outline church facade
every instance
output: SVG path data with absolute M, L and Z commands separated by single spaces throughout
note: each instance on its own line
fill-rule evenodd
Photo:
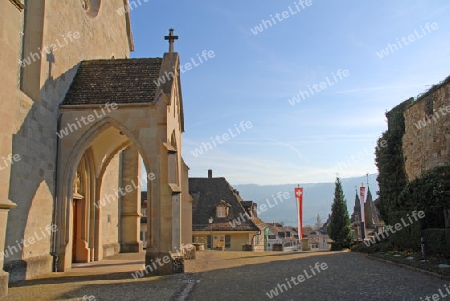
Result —
M 11 0 L 0 3 L 1 27 L 5 29 L 0 33 L 1 55 L 0 117 L 2 128 L 0 135 L 0 265 L 0 294 L 6 294 L 8 283 L 55 271 L 66 271 L 75 262 L 92 262 L 120 252 L 142 252 L 140 235 L 141 206 L 140 201 L 141 189 L 148 192 L 146 262 L 151 263 L 170 254 L 192 240 L 191 201 L 188 191 L 188 168 L 181 157 L 182 137 L 184 130 L 183 105 L 179 72 L 179 55 L 173 51 L 173 35 L 167 36 L 172 46 L 162 58 L 129 59 L 134 47 L 129 14 L 118 14 L 117 9 L 128 5 L 128 0 L 52 1 L 30 1 Z M 171 274 L 172 261 L 154 271 L 154 274 Z M 171 78 L 159 86 L 154 83 L 164 74 L 172 74 Z

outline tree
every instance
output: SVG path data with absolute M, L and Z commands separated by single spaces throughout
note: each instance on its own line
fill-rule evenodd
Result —
M 350 247 L 352 240 L 352 234 L 350 225 L 350 221 L 345 198 L 343 192 L 341 183 L 339 179 L 340 178 L 336 178 L 335 187 L 335 192 L 333 204 L 332 204 L 330 221 L 328 226 L 327 231 L 331 239 L 334 240 L 333 249 L 335 250 L 339 250 Z
M 389 214 L 395 211 L 404 210 L 398 200 L 401 193 L 407 184 L 407 177 L 404 165 L 405 159 L 403 152 L 402 138 L 405 132 L 405 121 L 404 112 L 414 101 L 413 97 L 398 105 L 386 114 L 388 122 L 388 130 L 384 132 L 377 142 L 375 162 L 379 172 L 377 179 L 379 186 L 377 208 L 379 210 L 381 217 L 387 224 L 390 223 L 389 218 Z
M 319 213 L 317 216 L 317 222 L 315 226 L 316 231 L 317 230 L 321 228 L 323 224 L 321 220 Z

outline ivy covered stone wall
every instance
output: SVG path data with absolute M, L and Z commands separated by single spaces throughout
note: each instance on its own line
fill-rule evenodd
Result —
M 445 218 L 444 213 L 450 212 L 450 77 L 438 85 L 434 86 L 416 100 L 411 98 L 401 103 L 386 114 L 388 121 L 388 130 L 382 134 L 380 140 L 387 140 L 387 148 L 376 148 L 376 164 L 379 170 L 378 180 L 379 186 L 379 197 L 378 208 L 383 219 L 388 225 L 391 213 L 400 211 L 421 210 L 429 212 L 436 217 L 426 219 L 422 224 L 423 229 L 445 227 Z M 450 213 L 446 224 L 450 225 Z

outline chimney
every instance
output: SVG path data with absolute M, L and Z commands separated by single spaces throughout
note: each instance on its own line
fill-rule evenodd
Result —
M 212 177 L 212 169 L 208 169 L 208 178 L 211 179 Z

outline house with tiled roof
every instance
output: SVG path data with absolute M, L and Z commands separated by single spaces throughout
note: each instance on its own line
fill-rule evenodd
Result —
M 268 229 L 269 229 L 268 238 L 268 246 L 269 250 L 272 250 L 274 244 L 284 244 L 284 233 L 282 229 L 283 226 L 279 223 L 275 223 L 273 222 L 271 223 L 267 223 Z
M 286 226 L 285 227 L 285 231 L 286 229 L 287 236 L 285 240 L 285 247 L 286 247 L 291 250 L 298 250 L 299 248 L 300 243 L 299 240 L 298 227 Z
M 310 251 L 327 251 L 331 250 L 331 244 L 334 240 L 331 240 L 327 234 L 321 234 L 321 233 L 317 231 L 312 231 L 308 237 L 308 243 Z
M 269 230 L 268 237 L 268 244 L 269 250 L 273 250 L 273 244 L 282 244 L 285 251 L 286 250 L 299 250 L 299 241 L 298 228 L 290 226 L 285 226 L 281 223 L 275 222 L 270 223 L 266 223 Z
M 194 243 L 203 243 L 206 249 L 238 251 L 245 250 L 264 251 L 264 235 L 265 223 L 257 217 L 255 204 L 251 201 L 244 202 L 237 191 L 231 186 L 225 178 L 221 177 L 212 177 L 212 171 L 209 169 L 207 178 L 189 178 L 189 192 L 192 197 L 192 234 Z

